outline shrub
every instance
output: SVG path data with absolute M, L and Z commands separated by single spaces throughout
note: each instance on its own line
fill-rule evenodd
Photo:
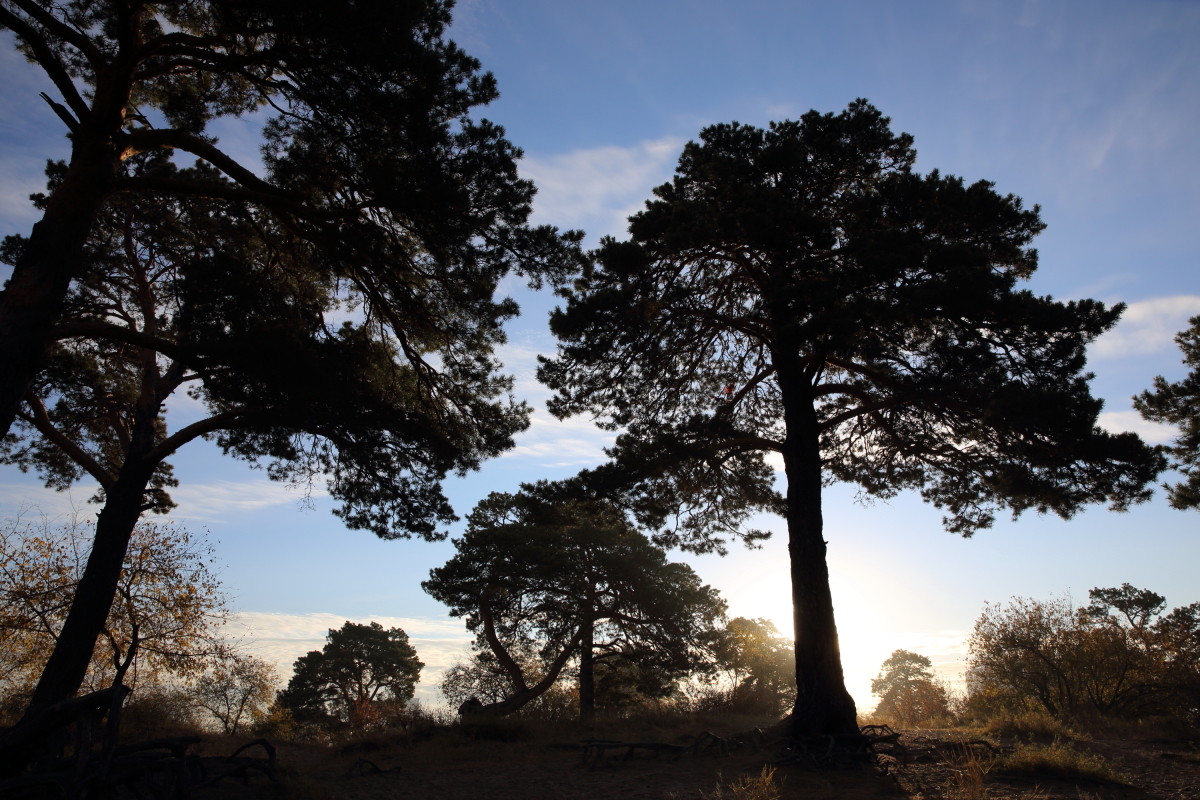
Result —
M 130 694 L 121 711 L 120 738 L 125 741 L 140 741 L 160 738 L 199 735 L 202 729 L 195 706 L 189 693 L 183 690 L 160 687 L 144 687 Z
M 1056 740 L 1051 745 L 1020 745 L 1010 754 L 998 758 L 993 767 L 993 771 L 1008 774 L 1081 778 L 1092 780 L 1117 781 L 1121 777 L 1098 755 L 1084 753 Z
M 1030 742 L 1049 742 L 1065 739 L 1080 739 L 1083 735 L 1074 730 L 1060 720 L 1043 712 L 1033 711 L 1013 713 L 1003 713 L 989 720 L 984 727 L 984 732 L 995 737 L 1014 739 Z

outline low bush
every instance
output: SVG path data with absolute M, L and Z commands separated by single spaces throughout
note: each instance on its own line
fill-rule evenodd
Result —
M 153 739 L 200 735 L 204 732 L 196 708 L 187 692 L 183 690 L 153 687 L 142 687 L 130 694 L 121 711 L 120 726 L 120 738 L 124 741 L 143 741 Z
M 1120 776 L 1099 756 L 1082 752 L 1064 743 L 1057 741 L 1047 745 L 1020 744 L 1012 753 L 999 757 L 993 765 L 992 771 L 1007 774 L 1072 778 L 1082 778 L 1091 780 L 1114 781 L 1120 780 Z
M 1065 739 L 1077 739 L 1084 738 L 1081 733 L 1073 729 L 1062 721 L 1044 712 L 1032 711 L 1011 713 L 1002 713 L 988 720 L 983 727 L 983 732 L 992 736 L 1029 742 L 1049 742 Z

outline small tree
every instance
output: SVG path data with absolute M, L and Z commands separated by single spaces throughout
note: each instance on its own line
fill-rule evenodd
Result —
M 513 694 L 486 709 L 493 713 L 512 713 L 550 688 L 572 658 L 578 658 L 581 718 L 588 720 L 595 705 L 595 666 L 600 660 L 627 659 L 669 678 L 686 674 L 714 622 L 723 615 L 725 606 L 714 589 L 702 584 L 688 565 L 668 562 L 663 551 L 630 526 L 620 511 L 607 502 L 582 498 L 565 484 L 525 484 L 518 494 L 492 493 L 469 514 L 466 534 L 455 542 L 457 554 L 422 585 L 432 596 L 449 606 L 453 615 L 466 617 L 468 628 L 477 633 L 510 679 Z M 535 681 L 512 651 L 528 643 L 536 648 L 542 662 Z
M 740 709 L 776 713 L 789 707 L 794 701 L 795 686 L 792 641 L 780 635 L 775 625 L 768 620 L 738 617 L 728 621 L 722 630 L 717 631 L 713 645 L 713 666 L 728 677 L 730 682 L 729 699 L 733 706 Z
M 1134 405 L 1147 420 L 1174 425 L 1180 430 L 1179 435 L 1167 449 L 1172 459 L 1172 466 L 1183 473 L 1185 481 L 1167 486 L 1171 505 L 1180 509 L 1200 509 L 1200 316 L 1190 318 L 1190 328 L 1177 334 L 1176 339 L 1184 355 L 1183 363 L 1189 367 L 1189 374 L 1177 382 L 1168 382 L 1161 375 L 1155 378 L 1153 391 L 1146 391 L 1134 398 Z
M 385 629 L 375 621 L 365 625 L 347 622 L 339 629 L 329 629 L 325 646 L 319 651 L 311 651 L 295 661 L 293 675 L 279 697 L 279 704 L 289 710 L 297 721 L 332 726 L 344 723 L 355 729 L 366 727 L 376 718 L 379 705 L 387 701 L 402 707 L 413 695 L 423 664 L 410 644 L 406 633 L 400 628 Z
M 465 658 L 459 660 L 444 672 L 440 687 L 442 694 L 451 709 L 459 709 L 473 699 L 484 705 L 499 703 L 512 694 L 515 689 L 506 671 L 500 667 L 494 653 L 487 649 L 476 649 Z M 528 659 L 518 658 L 523 675 L 532 675 L 535 671 L 526 663 Z
M 101 641 L 92 655 L 85 686 L 93 690 L 121 681 L 132 688 L 192 680 L 208 669 L 219 668 L 234 656 L 222 629 L 228 616 L 226 598 L 210 568 L 212 550 L 202 539 L 171 523 L 141 523 L 134 531 L 118 581 L 117 598 L 107 616 Z M 57 642 L 85 565 L 92 537 L 92 526 L 75 524 L 53 529 L 11 524 L 0 532 L 0 676 L 6 694 L 30 692 L 47 658 Z
M 193 695 L 197 704 L 212 715 L 221 725 L 225 734 L 236 735 L 243 724 L 254 725 L 263 719 L 275 695 L 278 675 L 274 667 L 262 659 L 247 655 L 235 655 L 211 667 L 197 681 Z
M 872 680 L 871 691 L 880 699 L 874 715 L 890 720 L 894 724 L 901 727 L 915 727 L 948 718 L 950 714 L 948 689 L 937 680 L 932 671 L 932 662 L 928 657 L 909 651 L 901 649 L 895 651 L 882 663 L 879 675 Z

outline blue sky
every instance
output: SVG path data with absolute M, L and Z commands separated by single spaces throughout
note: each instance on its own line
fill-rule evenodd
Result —
M 526 154 L 521 171 L 538 183 L 537 220 L 599 236 L 624 234 L 624 220 L 670 175 L 681 146 L 707 124 L 734 120 L 759 125 L 815 109 L 835 112 L 864 96 L 915 137 L 919 168 L 994 181 L 998 190 L 1041 205 L 1047 229 L 1037 240 L 1042 265 L 1030 288 L 1063 300 L 1086 297 L 1130 304 L 1122 323 L 1092 348 L 1093 391 L 1107 400 L 1103 424 L 1163 442 L 1171 433 L 1139 421 L 1128 400 L 1160 374 L 1176 380 L 1184 373 L 1172 336 L 1200 311 L 1200 138 L 1200 3 L 1165 0 L 1139 2 L 813 2 L 672 0 L 594 3 L 541 0 L 466 0 L 458 5 L 452 37 L 498 78 L 502 97 L 479 114 L 500 123 Z M 862 507 L 848 487 L 833 487 L 825 497 L 827 536 L 848 684 L 862 709 L 874 704 L 867 685 L 891 650 L 901 647 L 925 653 L 951 676 L 964 655 L 964 640 L 985 602 L 1066 594 L 1083 603 L 1089 588 L 1129 582 L 1165 594 L 1172 605 L 1200 600 L 1200 513 L 1171 511 L 1162 496 L 1124 515 L 1093 508 L 1069 521 L 1026 515 L 964 541 L 941 530 L 939 513 L 912 496 Z M 216 542 L 226 588 L 263 651 L 285 663 L 319 644 L 325 629 L 347 619 L 376 620 L 408 629 L 427 665 L 421 696 L 435 699 L 437 674 L 464 646 L 462 626 L 419 589 L 419 582 L 453 553 L 450 543 L 384 542 L 341 526 L 322 497 L 304 499 L 203 444 L 192 444 L 174 460 L 181 481 L 175 518 Z M 600 461 L 607 438 L 582 419 L 556 424 L 541 407 L 547 394 L 532 377 L 536 354 L 554 348 L 545 326 L 552 298 L 530 294 L 514 282 L 507 287 L 523 305 L 502 355 L 520 394 L 539 409 L 516 449 L 446 488 L 460 515 L 491 490 L 513 490 L 521 480 L 562 477 Z M 44 82 L 3 40 L 0 61 L 0 232 L 26 232 L 36 218 L 24 197 L 40 188 L 43 159 L 67 153 L 59 123 L 37 96 Z M 729 599 L 732 614 L 769 617 L 785 631 L 790 623 L 782 521 L 763 521 L 780 533 L 761 550 L 687 559 Z M 87 486 L 56 496 L 11 467 L 0 469 L 0 516 L 89 514 Z M 214 129 L 226 149 L 246 159 L 256 159 L 256 121 L 230 121 Z

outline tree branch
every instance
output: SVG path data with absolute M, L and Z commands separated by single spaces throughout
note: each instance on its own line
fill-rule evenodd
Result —
M 83 120 L 90 112 L 90 108 L 79 94 L 70 76 L 53 50 L 39 32 L 24 19 L 0 6 L 0 25 L 9 28 L 28 46 L 35 59 L 60 92 L 78 119 Z
M 19 416 L 31 425 L 43 436 L 66 454 L 100 483 L 101 487 L 108 491 L 115 485 L 115 479 L 88 453 L 63 433 L 53 424 L 43 403 L 35 395 L 29 394 L 24 398 L 30 412 L 19 412 Z
M 103 54 L 84 33 L 72 27 L 45 10 L 44 3 L 34 2 L 30 0 L 11 0 L 14 6 L 19 8 L 51 33 L 77 49 L 87 57 L 93 68 L 98 68 L 104 64 Z

